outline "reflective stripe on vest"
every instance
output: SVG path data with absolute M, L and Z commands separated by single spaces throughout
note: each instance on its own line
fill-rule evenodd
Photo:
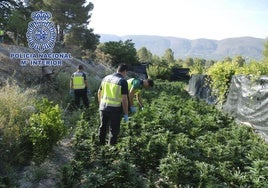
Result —
M 73 89 L 83 89 L 85 88 L 85 84 L 84 80 L 83 73 L 79 72 L 75 72 L 73 75 Z
M 119 85 L 118 85 L 121 78 L 114 76 L 108 76 L 103 80 L 102 85 L 102 93 L 101 104 L 102 106 L 119 107 L 121 106 L 122 98 L 121 90 L 121 86 Z

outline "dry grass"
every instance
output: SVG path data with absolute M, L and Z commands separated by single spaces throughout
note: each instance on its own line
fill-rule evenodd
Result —
M 5 149 L 8 150 L 17 143 L 23 132 L 23 130 L 27 124 L 27 120 L 34 111 L 33 103 L 35 96 L 35 91 L 31 89 L 27 89 L 23 90 L 17 85 L 13 83 L 9 83 L 7 80 L 4 87 L 0 88 L 0 138 L 2 147 L 0 151 Z

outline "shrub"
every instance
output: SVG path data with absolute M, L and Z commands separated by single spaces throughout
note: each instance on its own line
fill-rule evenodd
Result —
M 169 67 L 157 65 L 152 65 L 151 67 L 150 65 L 148 69 L 147 67 L 147 72 L 150 78 L 153 79 L 161 79 L 165 80 L 166 78 L 166 80 L 170 79 L 171 73 L 171 69 Z
M 231 81 L 233 75 L 248 75 L 252 76 L 252 81 L 256 81 L 260 76 L 268 74 L 268 68 L 267 64 L 259 62 L 253 61 L 250 62 L 241 66 L 239 63 L 226 61 L 227 62 L 219 62 L 208 68 L 207 73 L 210 77 L 210 82 L 213 94 L 217 97 L 219 104 L 223 104 L 225 102 Z
M 210 76 L 211 80 L 211 85 L 213 94 L 216 95 L 218 100 L 219 104 L 221 104 L 224 102 L 225 102 L 228 90 L 231 83 L 232 76 L 233 76 L 238 68 L 238 65 L 234 63 L 228 62 L 218 62 L 208 69 L 207 74 Z
M 268 75 L 268 68 L 267 64 L 263 63 L 261 63 L 254 61 L 252 61 L 247 64 L 246 64 L 242 67 L 240 67 L 240 68 L 236 70 L 236 74 L 251 75 L 253 75 L 257 77 L 259 76 Z
M 49 101 L 45 98 L 40 101 L 37 102 L 36 107 L 38 111 L 38 112 L 31 115 L 29 122 L 29 126 L 26 130 L 29 136 L 29 138 L 33 145 L 33 150 L 34 160 L 40 162 L 47 156 L 52 149 L 53 145 L 64 136 L 64 134 L 66 131 L 62 117 L 62 112 L 59 106 L 60 105 L 54 105 L 53 102 Z

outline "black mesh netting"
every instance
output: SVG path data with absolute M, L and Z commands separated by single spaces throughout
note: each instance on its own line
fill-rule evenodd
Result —
M 231 115 L 236 118 L 237 121 L 250 125 L 265 138 L 266 141 L 268 141 L 268 77 L 263 76 L 255 80 L 253 77 L 241 75 L 237 75 L 232 77 L 231 85 L 228 92 L 227 99 L 223 106 L 223 110 Z M 189 93 L 192 95 L 205 100 L 210 103 L 214 102 L 216 99 L 210 96 L 211 93 L 209 88 L 205 81 L 206 76 L 202 75 L 195 75 L 190 78 L 189 84 Z

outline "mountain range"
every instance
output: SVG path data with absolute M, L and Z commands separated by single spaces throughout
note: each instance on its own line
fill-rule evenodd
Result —
M 101 37 L 100 40 L 101 43 L 112 41 L 125 41 L 131 39 L 134 44 L 136 49 L 138 50 L 142 47 L 146 47 L 151 53 L 155 55 L 162 56 L 168 48 L 172 49 L 175 58 L 179 58 L 184 59 L 188 57 L 194 57 L 203 58 L 207 60 L 221 60 L 227 57 L 232 57 L 240 55 L 247 60 L 261 60 L 263 57 L 263 51 L 264 47 L 265 39 L 256 38 L 252 37 L 246 37 L 228 38 L 220 40 L 206 39 L 201 38 L 192 40 L 184 38 L 172 37 L 157 36 L 149 35 L 132 35 L 120 36 L 108 34 L 100 34 Z

